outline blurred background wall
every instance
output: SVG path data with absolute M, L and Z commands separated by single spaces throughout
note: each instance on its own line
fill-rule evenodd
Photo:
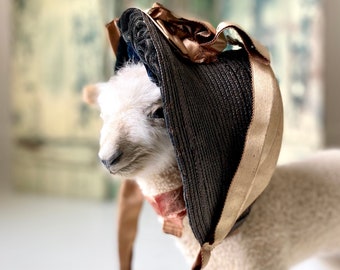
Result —
M 123 1 L 93 0 L 83 1 L 1 0 L 1 69 L 0 116 L 1 186 L 10 185 L 18 190 L 59 195 L 98 198 L 112 197 L 114 187 L 105 172 L 100 168 L 97 156 L 100 122 L 97 112 L 81 102 L 81 90 L 84 85 L 109 78 L 114 61 L 105 34 L 104 24 L 130 6 L 149 7 L 153 1 Z M 192 14 L 211 21 L 216 24 L 223 18 L 237 22 L 269 48 L 272 54 L 273 64 L 281 86 L 285 109 L 285 133 L 281 162 L 300 158 L 320 148 L 340 145 L 340 123 L 339 58 L 338 53 L 340 20 L 336 13 L 340 9 L 338 1 L 305 0 L 289 1 L 279 0 L 271 1 L 263 0 L 249 1 L 229 0 L 201 1 L 197 0 L 183 1 L 161 1 L 180 14 Z
M 10 162 L 10 134 L 9 136 L 10 122 L 9 110 L 10 98 L 9 96 L 10 92 L 10 77 L 9 79 L 10 71 L 9 73 L 10 65 L 10 33 L 11 29 L 10 24 L 10 13 L 11 9 L 10 0 L 1 0 L 0 17 L 1 18 L 0 31 L 1 40 L 0 45 L 0 87 L 1 85 L 0 94 L 0 124 L 1 122 L 0 134 L 0 190 L 8 189 L 10 184 L 10 176 L 9 172 Z
M 11 45 L 11 110 L 12 154 L 11 179 L 15 188 L 20 190 L 66 196 L 97 198 L 104 198 L 110 195 L 112 182 L 100 167 L 97 156 L 99 124 L 98 112 L 82 102 L 81 93 L 83 86 L 109 78 L 112 64 L 104 28 L 107 17 L 112 17 L 113 1 L 68 1 L 36 0 L 26 1 L 16 0 L 11 2 L 13 27 Z

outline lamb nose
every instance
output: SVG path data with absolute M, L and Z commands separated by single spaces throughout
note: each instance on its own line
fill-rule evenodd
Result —
M 121 153 L 123 152 L 119 150 L 117 151 L 107 160 L 101 160 L 101 161 L 105 166 L 108 169 L 112 166 L 118 163 L 123 153 Z

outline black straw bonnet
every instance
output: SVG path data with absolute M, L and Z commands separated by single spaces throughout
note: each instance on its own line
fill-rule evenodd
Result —
M 231 28 L 238 34 L 237 44 L 242 46 L 237 50 L 221 50 L 206 61 L 194 61 L 183 54 L 178 46 L 161 31 L 157 18 L 152 18 L 151 13 L 132 8 L 127 10 L 121 15 L 118 24 L 121 35 L 118 48 L 116 70 L 120 69 L 127 61 L 143 62 L 151 80 L 161 88 L 166 126 L 174 147 L 182 178 L 185 203 L 191 228 L 202 248 L 197 265 L 206 265 L 210 255 L 210 251 L 226 237 L 236 221 L 261 193 L 269 182 L 279 154 L 282 137 L 282 104 L 278 85 L 269 64 L 269 57 L 264 49 L 249 37 L 245 32 L 235 25 L 226 25 L 224 29 Z M 209 38 L 202 43 L 212 43 Z M 162 24 L 167 26 L 167 20 Z

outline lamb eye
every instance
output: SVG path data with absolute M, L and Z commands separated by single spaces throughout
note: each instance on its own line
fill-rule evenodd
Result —
M 164 114 L 163 109 L 164 108 L 160 107 L 157 109 L 152 113 L 151 113 L 150 117 L 156 119 L 162 119 L 164 118 Z

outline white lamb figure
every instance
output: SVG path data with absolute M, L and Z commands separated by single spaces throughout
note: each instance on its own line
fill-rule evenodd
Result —
M 261 270 L 287 270 L 292 266 L 312 256 L 336 258 L 340 251 L 340 150 L 327 150 L 303 161 L 277 167 L 269 185 L 253 206 L 249 215 L 237 232 L 226 238 L 223 243 L 213 250 L 211 258 L 206 269 Z M 145 196 L 152 196 L 172 190 L 182 185 L 173 147 L 166 129 L 163 116 L 160 90 L 148 77 L 143 65 L 131 64 L 120 70 L 109 82 L 97 84 L 85 91 L 85 98 L 90 102 L 95 102 L 100 108 L 103 125 L 100 136 L 100 146 L 99 157 L 111 173 L 122 177 L 136 180 Z M 192 264 L 199 250 L 199 245 L 190 228 L 187 217 L 183 221 L 183 234 L 178 240 L 183 252 Z M 340 269 L 340 261 L 334 264 L 332 269 Z

